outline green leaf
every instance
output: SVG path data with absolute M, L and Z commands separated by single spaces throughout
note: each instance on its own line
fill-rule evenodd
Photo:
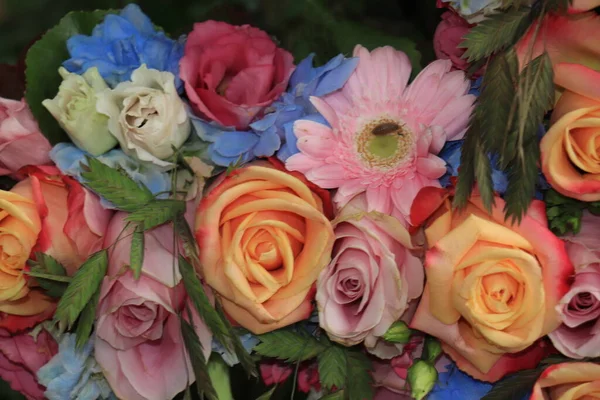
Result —
M 345 389 L 345 400 L 359 400 L 372 399 L 374 394 L 373 392 L 372 377 L 370 373 L 372 366 L 368 358 L 365 354 L 358 350 L 347 349 L 346 353 L 347 363 L 347 375 Z
M 275 358 L 289 362 L 305 361 L 315 358 L 328 347 L 307 333 L 301 332 L 295 332 L 288 330 L 278 330 L 257 336 L 261 342 L 254 349 L 255 352 L 265 357 Z
M 236 339 L 239 343 L 239 339 L 235 334 L 227 321 L 212 305 L 204 290 L 204 288 L 193 267 L 181 254 L 179 257 L 179 268 L 186 291 L 196 310 L 213 334 L 216 339 L 230 351 L 235 353 L 242 364 L 251 375 L 257 375 L 254 365 L 249 356 L 240 343 L 236 347 Z
M 185 256 L 192 260 L 193 265 L 199 265 L 200 263 L 198 255 L 198 248 L 197 243 L 191 230 L 188 224 L 183 215 L 180 215 L 175 218 L 174 223 L 174 229 L 182 243 Z
M 494 384 L 491 391 L 486 394 L 481 400 L 496 400 L 521 399 L 525 397 L 531 390 L 544 369 L 545 368 L 539 368 L 537 369 L 521 371 L 506 378 Z
M 180 317 L 180 325 L 182 334 L 187 352 L 188 352 L 196 380 L 196 387 L 201 400 L 205 396 L 211 400 L 219 400 L 211 381 L 203 352 L 202 345 L 198 336 L 193 326 L 184 319 L 185 318 Z
M 26 58 L 26 89 L 25 98 L 32 112 L 40 127 L 41 131 L 47 138 L 53 144 L 70 140 L 49 112 L 42 106 L 42 101 L 49 98 L 54 98 L 58 91 L 59 86 L 62 80 L 57 69 L 70 57 L 66 45 L 67 39 L 77 34 L 89 35 L 97 24 L 101 22 L 106 15 L 116 11 L 110 10 L 98 10 L 91 12 L 71 12 L 61 19 L 58 25 L 51 29 L 29 49 Z
M 516 43 L 525 32 L 530 25 L 530 21 L 529 17 L 530 9 L 526 7 L 518 9 L 512 9 L 506 12 L 498 13 L 491 15 L 471 29 L 464 37 L 463 41 L 458 47 L 467 49 L 462 57 L 465 58 L 470 62 L 476 61 L 487 57 Z M 485 72 L 487 77 L 489 72 Z
M 329 394 L 325 396 L 320 398 L 320 400 L 342 400 L 346 398 L 344 390 L 339 390 L 337 391 Z
M 79 349 L 83 348 L 88 341 L 91 334 L 96 314 L 96 310 L 98 303 L 100 295 L 100 287 L 99 287 L 84 308 L 79 317 L 76 330 L 76 347 Z
M 264 393 L 255 400 L 270 400 L 274 393 L 277 388 L 277 385 L 274 386 L 266 392 Z
M 333 345 L 318 355 L 318 366 L 320 381 L 322 385 L 329 389 L 335 387 L 340 388 L 344 387 L 346 376 L 346 355 L 344 350 L 338 346 L 333 346 Z
M 91 157 L 87 157 L 87 165 L 82 163 L 83 172 L 82 177 L 87 181 L 84 183 L 97 193 L 115 205 L 119 209 L 130 212 L 134 212 L 149 203 L 153 200 L 153 196 L 148 188 L 137 183 L 123 172 L 108 166 L 96 159 Z
M 141 274 L 142 267 L 144 258 L 145 242 L 145 238 L 143 229 L 140 225 L 136 226 L 136 227 L 132 236 L 131 250 L 130 253 L 130 267 L 133 272 L 135 280 L 138 280 Z
M 173 221 L 177 216 L 182 214 L 186 211 L 186 206 L 185 202 L 181 200 L 166 199 L 164 200 L 154 200 L 127 216 L 126 221 L 142 224 L 144 230 L 149 230 L 165 223 Z
M 216 309 L 224 324 L 227 332 L 229 332 L 231 343 L 230 341 L 230 346 L 233 347 L 233 350 L 244 370 L 251 376 L 257 377 L 258 373 L 255 362 L 251 356 L 248 352 L 244 347 L 239 337 L 236 333 L 234 329 L 225 315 L 220 303 L 216 303 Z
M 106 273 L 108 264 L 108 255 L 107 250 L 102 250 L 90 256 L 79 268 L 58 304 L 54 319 L 59 322 L 62 328 L 66 327 L 70 330 L 80 314 L 99 288 Z
M 55 259 L 52 256 L 39 252 L 34 255 L 37 261 L 27 274 L 36 278 L 37 282 L 45 291 L 48 296 L 56 298 L 62 297 L 71 279 L 67 274 L 65 268 Z

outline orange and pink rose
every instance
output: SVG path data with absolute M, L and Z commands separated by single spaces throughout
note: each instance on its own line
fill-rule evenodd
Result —
M 560 318 L 555 308 L 569 288 L 569 279 L 573 272 L 573 267 L 566 253 L 564 243 L 548 230 L 543 202 L 534 201 L 520 225 L 512 225 L 504 220 L 504 200 L 497 198 L 491 215 L 486 212 L 480 197 L 476 193 L 472 196 L 465 210 L 461 212 L 452 209 L 452 192 L 436 188 L 423 188 L 415 199 L 411 211 L 412 224 L 423 227 L 428 248 L 425 259 L 425 270 L 427 281 L 422 299 L 410 326 L 440 339 L 444 350 L 457 364 L 460 369 L 481 380 L 496 381 L 509 372 L 535 366 L 545 354 L 544 348 L 537 345 L 539 339 L 556 329 L 560 324 Z
M 335 236 L 328 217 L 331 213 L 331 204 L 328 192 L 311 185 L 300 174 L 292 174 L 273 164 L 258 162 L 232 172 L 206 196 L 198 207 L 195 224 L 195 233 L 200 249 L 200 273 L 221 299 L 225 312 L 236 322 L 256 334 L 267 332 L 307 318 L 313 309 L 314 285 L 320 273 L 330 261 Z
M 550 366 L 544 371 L 535 384 L 530 400 L 583 400 L 600 398 L 600 364 L 588 362 L 575 362 L 571 363 L 564 363 Z

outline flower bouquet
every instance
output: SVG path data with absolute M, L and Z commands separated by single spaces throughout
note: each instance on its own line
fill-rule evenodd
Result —
M 132 3 L 121 10 L 70 13 L 27 50 L 25 98 L 0 99 L 0 171 L 4 190 L 0 191 L 0 376 L 27 399 L 71 400 L 270 399 L 287 397 L 331 400 L 408 399 L 588 399 L 600 397 L 600 179 L 600 50 L 600 0 L 437 1 L 445 10 L 434 37 L 436 61 L 416 72 L 407 54 L 390 46 L 368 48 L 357 44 L 352 54 L 341 54 L 318 66 L 313 53 L 299 62 L 262 29 L 209 20 L 196 23 L 187 35 L 172 38 Z M 244 389 L 251 382 L 260 392 Z

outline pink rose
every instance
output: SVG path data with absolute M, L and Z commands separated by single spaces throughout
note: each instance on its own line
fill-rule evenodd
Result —
M 557 349 L 570 358 L 581 359 L 585 357 L 600 357 L 600 244 L 597 240 L 600 236 L 600 218 L 586 212 L 581 220 L 582 226 L 581 231 L 576 235 L 564 236 L 567 252 L 575 267 L 576 273 L 575 278 L 570 290 L 559 302 L 557 309 L 561 316 L 563 324 L 555 331 L 548 335 Z
M 167 224 L 145 233 L 145 251 L 141 277 L 136 282 L 129 268 L 131 237 L 124 237 L 109 251 L 109 269 L 102 286 L 97 321 L 95 356 L 116 396 L 129 400 L 160 400 L 171 399 L 196 380 L 181 335 L 178 314 L 188 305 L 191 311 L 195 308 L 188 302 L 177 264 L 173 265 L 174 252 L 173 245 L 173 228 Z M 206 359 L 210 355 L 212 334 L 193 310 L 195 329 L 201 341 Z M 117 213 L 110 223 L 105 242 L 106 247 L 113 244 L 125 225 L 126 213 Z
M 36 377 L 36 372 L 44 365 L 57 353 L 58 349 L 57 343 L 47 331 L 43 330 L 38 334 L 36 339 L 28 333 L 24 333 L 19 335 L 12 335 L 4 329 L 0 329 L 0 377 L 4 380 L 8 382 L 13 390 L 21 392 L 28 400 L 43 400 L 45 388 L 38 383 Z
M 22 167 L 28 165 L 38 165 L 49 164 L 51 161 L 49 155 L 51 146 L 47 139 L 41 134 L 38 125 L 24 100 L 18 101 L 0 98 L 0 175 L 8 175 L 13 173 Z
M 336 239 L 332 261 L 319 277 L 316 297 L 319 309 L 320 325 L 328 334 L 331 339 L 348 346 L 364 342 L 367 349 L 373 349 L 377 343 L 377 338 L 383 335 L 393 323 L 399 319 L 407 309 L 410 301 L 419 297 L 423 289 L 424 272 L 421 261 L 408 251 L 412 248 L 410 236 L 400 221 L 390 216 L 375 212 L 367 213 L 366 197 L 360 194 L 344 207 L 334 222 Z
M 286 89 L 289 78 L 294 68 L 292 54 L 278 47 L 264 31 L 247 25 L 235 26 L 223 22 L 207 21 L 202 23 L 196 23 L 187 40 L 184 56 L 180 63 L 180 75 L 185 84 L 185 90 L 195 110 L 208 120 L 215 121 L 224 126 L 233 126 L 239 129 L 247 128 L 254 118 L 258 115 Z
M 285 364 L 277 362 L 264 362 L 266 363 L 261 363 L 259 367 L 261 376 L 263 381 L 266 386 L 270 386 L 284 382 L 292 373 L 292 368 Z
M 442 20 L 437 27 L 434 36 L 434 48 L 437 59 L 447 59 L 451 60 L 453 67 L 460 70 L 468 70 L 470 64 L 467 60 L 462 58 L 463 54 L 465 53 L 466 49 L 458 47 L 463 40 L 463 37 L 469 32 L 472 26 L 464 19 L 452 11 L 446 11 L 442 16 Z M 475 75 L 482 75 L 480 71 Z

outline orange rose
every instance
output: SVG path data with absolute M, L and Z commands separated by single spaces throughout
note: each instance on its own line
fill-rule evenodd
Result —
M 594 363 L 584 362 L 575 362 L 571 363 L 564 363 L 551 366 L 544 371 L 536 383 L 530 400 L 577 400 L 596 399 L 600 398 L 600 365 Z
M 305 180 L 265 163 L 255 163 L 233 172 L 211 191 L 198 207 L 195 225 L 196 236 L 200 249 L 201 273 L 206 281 L 220 296 L 224 309 L 230 317 L 244 327 L 257 334 L 267 332 L 307 318 L 312 310 L 313 286 L 319 274 L 330 261 L 334 238 L 333 229 L 323 210 L 331 207 L 327 192 L 310 188 Z
M 555 82 L 565 89 L 552 114 L 552 125 L 540 143 L 542 169 L 547 179 L 554 189 L 566 196 L 585 201 L 600 201 L 600 149 L 598 145 L 600 138 L 600 73 L 578 64 L 560 64 L 555 67 Z
M 0 327 L 15 331 L 30 327 L 41 320 L 48 318 L 54 310 L 54 302 L 37 288 L 33 279 L 29 279 L 25 273 L 26 264 L 33 252 L 40 251 L 51 255 L 64 265 L 68 273 L 72 275 L 89 254 L 100 249 L 104 233 L 111 213 L 101 207 L 97 198 L 72 179 L 62 176 L 55 167 L 28 167 L 19 173 L 25 179 L 18 183 L 9 191 L 0 191 Z

